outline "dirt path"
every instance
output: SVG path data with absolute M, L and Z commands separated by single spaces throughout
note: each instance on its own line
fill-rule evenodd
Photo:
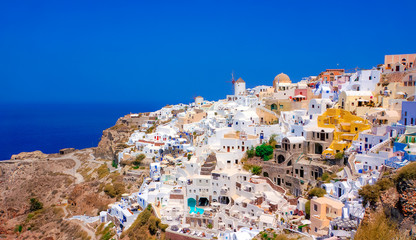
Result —
M 65 220 L 71 221 L 75 223 L 81 227 L 91 238 L 91 240 L 95 240 L 97 239 L 95 233 L 95 231 L 86 225 L 87 224 L 82 221 L 78 220 L 69 220 L 67 219 L 69 214 L 67 207 L 67 205 L 63 206 L 62 205 L 63 212 L 64 210 L 65 216 L 62 218 Z
M 72 160 L 75 162 L 75 166 L 73 168 L 64 170 L 60 172 L 73 176 L 74 177 L 76 178 L 75 183 L 78 184 L 84 182 L 84 178 L 81 174 L 77 173 L 77 171 L 80 167 L 82 163 L 81 162 L 75 154 L 78 152 L 74 152 L 72 153 L 57 157 L 48 158 L 48 160 L 31 159 L 19 160 L 11 160 L 1 161 L 0 163 L 7 164 L 13 163 L 32 162 L 45 162 L 57 160 L 68 160 L 66 159 Z M 90 150 L 85 150 L 88 151 L 93 152 Z

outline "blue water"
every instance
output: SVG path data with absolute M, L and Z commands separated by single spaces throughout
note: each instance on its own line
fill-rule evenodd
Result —
M 198 214 L 196 213 L 202 214 L 204 213 L 204 209 L 200 208 L 197 208 L 196 205 L 196 200 L 193 198 L 188 198 L 188 205 L 190 208 L 190 209 L 189 213 L 193 213 Z
M 190 207 L 190 212 L 188 213 L 193 213 L 198 214 L 196 213 L 203 214 L 204 213 L 204 209 L 195 207 Z
M 0 104 L 0 160 L 10 159 L 11 155 L 26 151 L 24 152 L 39 150 L 45 153 L 57 153 L 61 148 L 72 147 L 79 149 L 97 146 L 102 134 L 103 130 L 114 125 L 119 117 L 132 113 L 154 111 L 161 108 L 164 105 L 150 104 Z

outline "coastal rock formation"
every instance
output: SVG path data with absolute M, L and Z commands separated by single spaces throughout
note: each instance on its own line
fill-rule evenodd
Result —
M 27 152 L 20 152 L 22 153 L 12 155 L 11 158 L 13 160 L 33 159 L 42 159 L 47 158 L 48 154 L 44 154 L 44 153 L 38 150 L 39 151 Z
M 140 128 L 140 125 L 148 121 L 149 117 L 145 114 L 130 114 L 123 117 L 119 118 L 114 126 L 103 131 L 103 134 L 101 140 L 96 148 L 95 147 L 94 153 L 95 157 L 108 160 L 113 160 L 117 158 L 117 153 L 127 147 L 125 142 L 127 142 L 131 134 L 136 130 Z
M 98 145 L 94 150 L 94 154 L 96 158 L 99 158 L 108 160 L 112 160 L 116 159 L 116 155 L 118 151 L 118 150 L 122 149 L 120 144 L 122 144 L 128 140 L 128 138 L 132 132 L 128 128 L 124 126 L 121 126 L 116 129 L 114 129 L 110 128 L 103 131 L 103 134 L 101 140 Z M 115 126 L 120 126 L 118 125 L 116 124 Z

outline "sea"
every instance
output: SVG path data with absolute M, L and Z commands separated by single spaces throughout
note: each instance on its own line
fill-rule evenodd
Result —
M 64 104 L 51 103 L 33 104 L 14 103 L 12 104 L 0 104 L 0 160 L 7 160 L 14 154 L 39 150 L 45 153 L 57 153 L 60 149 L 71 147 L 80 149 L 97 146 L 101 138 L 102 131 L 114 125 L 118 118 L 130 113 L 148 112 L 155 111 L 163 107 L 163 105 L 143 103 L 114 103 L 110 104 L 98 103 L 87 103 Z

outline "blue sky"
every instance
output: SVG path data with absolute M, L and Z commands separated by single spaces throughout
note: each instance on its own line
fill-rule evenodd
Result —
M 327 68 L 352 68 L 356 67 L 369 68 L 383 62 L 385 54 L 414 53 L 416 36 L 414 13 L 416 1 L 312 1 L 193 1 L 0 1 L 0 102 L 51 102 L 55 103 L 88 102 L 150 102 L 175 103 L 192 101 L 194 96 L 201 95 L 210 100 L 223 98 L 232 91 L 230 80 L 231 71 L 246 81 L 248 87 L 259 85 L 272 85 L 273 77 L 281 72 L 287 73 L 294 82 L 305 76 L 316 75 Z

